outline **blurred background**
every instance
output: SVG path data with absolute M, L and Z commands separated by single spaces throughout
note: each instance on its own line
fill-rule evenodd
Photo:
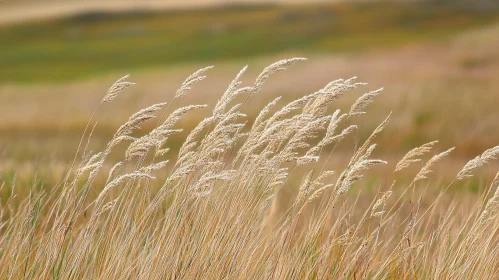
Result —
M 246 109 L 249 116 L 257 114 L 264 105 L 279 94 L 288 101 L 319 89 L 332 80 L 357 76 L 359 81 L 370 83 L 360 91 L 347 95 L 337 103 L 338 108 L 346 109 L 364 92 L 384 87 L 384 91 L 368 109 L 368 114 L 358 119 L 360 130 L 357 141 L 362 141 L 393 110 L 393 119 L 379 141 L 379 151 L 385 159 L 397 159 L 411 148 L 438 138 L 440 150 L 456 145 L 456 151 L 448 164 L 460 167 L 464 161 L 499 143 L 499 2 L 494 0 L 370 1 L 247 0 L 243 1 L 207 0 L 133 1 L 0 0 L 0 159 L 4 172 L 40 172 L 44 166 L 60 166 L 58 173 L 72 160 L 85 126 L 93 111 L 113 82 L 128 73 L 137 85 L 121 94 L 117 99 L 100 110 L 96 118 L 98 125 L 93 134 L 91 148 L 97 149 L 109 141 L 117 127 L 126 121 L 131 114 L 148 105 L 169 100 L 187 76 L 201 67 L 215 65 L 204 82 L 197 85 L 183 101 L 187 104 L 214 104 L 240 69 L 249 64 L 249 70 L 242 80 L 249 85 L 265 66 L 280 59 L 301 56 L 309 59 L 272 78 L 258 95 L 250 100 Z M 185 116 L 180 126 L 188 129 L 204 116 L 198 114 Z M 353 148 L 347 145 L 344 152 L 351 152 Z M 174 148 L 183 140 L 169 144 Z

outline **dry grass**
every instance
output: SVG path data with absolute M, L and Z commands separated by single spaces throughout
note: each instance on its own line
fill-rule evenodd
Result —
M 498 177 L 494 178 L 483 195 L 475 199 L 448 196 L 448 189 L 474 175 L 475 170 L 497 157 L 498 147 L 487 150 L 463 166 L 451 182 L 432 182 L 431 172 L 452 149 L 437 153 L 435 141 L 412 150 L 395 165 L 397 173 L 416 164 L 427 154 L 434 153 L 411 182 L 396 183 L 394 173 L 374 167 L 388 163 L 373 154 L 376 140 L 395 115 L 390 115 L 361 143 L 356 145 L 359 135 L 358 117 L 382 90 L 370 91 L 355 101 L 348 112 L 334 111 L 335 103 L 346 97 L 353 89 L 366 87 L 354 78 L 327 83 L 322 89 L 287 102 L 276 99 L 261 109 L 260 114 L 249 122 L 241 110 L 256 98 L 267 80 L 280 71 L 304 59 L 280 60 L 269 66 L 249 86 L 242 86 L 240 80 L 246 68 L 237 75 L 213 108 L 212 115 L 206 117 L 188 134 L 177 153 L 168 150 L 170 136 L 180 133 L 177 124 L 182 117 L 201 111 L 206 105 L 192 105 L 173 109 L 205 76 L 209 67 L 191 74 L 169 102 L 154 104 L 134 114 L 116 132 L 101 152 L 90 152 L 88 145 L 96 125 L 92 118 L 88 123 L 72 166 L 60 183 L 45 191 L 34 186 L 28 195 L 17 196 L 13 181 L 10 196 L 2 205 L 0 232 L 0 278 L 7 279 L 468 279 L 496 279 L 499 275 L 497 257 L 499 246 L 497 232 L 499 204 Z M 351 195 L 363 176 L 373 171 L 380 183 L 377 192 L 371 197 Z M 344 166 L 329 171 L 328 164 L 338 145 L 351 145 L 355 150 Z M 126 75 L 112 86 L 97 108 L 105 109 L 113 99 L 120 99 L 120 91 L 133 85 Z M 151 131 L 139 136 L 136 131 L 159 115 Z M 110 160 L 110 154 L 121 145 L 126 154 L 119 161 Z
M 385 86 L 386 92 L 376 98 L 376 106 L 371 107 L 368 115 L 359 117 L 363 123 L 363 138 L 390 109 L 397 117 L 378 140 L 379 150 L 398 157 L 411 148 L 438 139 L 441 146 L 457 146 L 451 160 L 464 161 L 499 142 L 499 134 L 495 121 L 499 116 L 495 106 L 499 99 L 499 81 L 498 52 L 499 42 L 496 38 L 498 24 L 464 33 L 448 41 L 435 43 L 421 43 L 391 50 L 374 50 L 353 55 L 340 54 L 330 55 L 317 55 L 301 54 L 311 58 L 309 62 L 293 68 L 285 75 L 279 75 L 267 84 L 259 98 L 255 98 L 245 106 L 244 110 L 251 120 L 256 116 L 261 108 L 279 95 L 283 95 L 283 102 L 300 96 L 304 92 L 314 91 L 334 77 L 350 77 L 356 75 L 363 81 L 369 82 L 373 89 Z M 93 111 L 102 98 L 101 93 L 123 73 L 88 80 L 44 85 L 0 85 L 0 110 L 2 114 L 0 121 L 0 157 L 3 162 L 16 161 L 22 165 L 33 162 L 34 158 L 43 161 L 67 162 L 71 160 L 83 129 Z M 201 68 L 206 64 L 195 63 L 134 73 L 134 80 L 142 86 L 130 89 L 105 110 L 98 111 L 99 126 L 95 129 L 91 148 L 95 150 L 103 148 L 113 133 L 131 113 L 156 102 L 164 102 L 166 95 L 173 94 L 183 79 L 195 68 Z M 226 62 L 217 62 L 217 67 L 211 70 L 210 78 L 203 82 L 204 87 L 194 88 L 192 93 L 177 102 L 182 106 L 199 102 L 214 106 L 219 92 L 223 91 L 241 65 L 251 64 L 242 79 L 246 84 L 258 76 L 260 68 L 283 57 L 298 55 L 294 53 L 281 53 L 277 55 Z M 183 128 L 192 129 L 202 117 L 197 114 L 189 114 L 180 121 Z M 358 96 L 358 92 L 337 101 L 335 107 L 347 111 Z M 183 139 L 173 136 L 172 149 L 178 147 Z

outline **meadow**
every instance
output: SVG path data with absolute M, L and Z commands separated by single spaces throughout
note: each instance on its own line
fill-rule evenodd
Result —
M 37 22 L 30 22 L 0 27 L 0 49 L 2 53 L 0 75 L 0 82 L 15 82 L 46 83 L 96 76 L 118 70 L 123 71 L 139 68 L 169 66 L 190 62 L 227 61 L 289 51 L 295 52 L 320 53 L 354 52 L 386 46 L 395 47 L 409 43 L 435 39 L 441 40 L 471 28 L 499 20 L 499 12 L 494 9 L 480 9 L 442 4 L 414 3 L 375 3 L 351 3 L 281 6 L 277 5 L 231 6 L 182 11 L 140 11 L 115 13 L 91 11 L 66 18 Z
M 287 101 L 316 90 L 332 79 L 356 76 L 374 87 L 386 87 L 385 94 L 379 98 L 369 117 L 360 117 L 367 131 L 374 129 L 389 109 L 399 117 L 386 128 L 387 134 L 380 136 L 378 149 L 391 158 L 400 157 L 407 149 L 437 139 L 444 145 L 458 147 L 447 163 L 454 171 L 468 158 L 499 142 L 499 135 L 495 122 L 499 115 L 496 110 L 499 68 L 497 10 L 433 4 L 340 3 L 336 4 L 281 6 L 236 6 L 203 10 L 109 13 L 90 12 L 72 17 L 0 26 L 2 48 L 0 84 L 0 156 L 3 179 L 10 182 L 16 173 L 20 185 L 41 184 L 54 185 L 67 169 L 88 119 L 110 83 L 124 73 L 130 73 L 142 87 L 131 89 L 111 107 L 97 113 L 99 124 L 94 131 L 90 149 L 101 150 L 111 138 L 112 134 L 131 113 L 172 95 L 185 77 L 195 69 L 216 63 L 211 76 L 204 83 L 207 90 L 199 88 L 178 103 L 184 105 L 200 102 L 213 105 L 240 65 L 251 65 L 242 81 L 248 82 L 256 78 L 262 69 L 273 61 L 292 56 L 306 56 L 310 60 L 289 70 L 286 76 L 277 75 L 266 87 L 260 96 L 245 106 L 244 111 L 250 118 L 256 117 L 262 105 L 280 95 Z M 345 111 L 355 99 L 359 92 L 337 101 L 336 107 Z M 202 117 L 192 114 L 181 121 L 186 130 L 193 128 Z M 172 136 L 171 150 L 178 150 L 186 133 Z M 476 181 L 462 189 L 467 194 L 480 192 Z M 332 162 L 341 161 L 338 156 Z
M 477 171 L 498 157 L 499 146 L 491 147 L 464 164 L 450 182 L 432 181 L 436 165 L 454 151 L 455 147 L 440 148 L 436 140 L 412 149 L 387 169 L 378 169 L 388 163 L 375 152 L 377 139 L 395 116 L 390 112 L 369 135 L 357 143 L 362 125 L 356 122 L 384 89 L 368 90 L 354 101 L 348 110 L 335 109 L 335 102 L 366 84 L 353 78 L 332 80 L 319 90 L 287 102 L 278 97 L 263 107 L 248 126 L 247 115 L 240 110 L 258 95 L 271 76 L 307 59 L 293 58 L 272 63 L 248 86 L 239 81 L 247 69 L 242 68 L 210 111 L 186 136 L 177 152 L 171 152 L 168 138 L 183 131 L 177 124 L 183 117 L 209 105 L 193 104 L 177 108 L 174 104 L 205 79 L 211 67 L 202 68 L 189 76 L 167 102 L 153 104 L 136 112 L 116 130 L 104 149 L 98 152 L 89 150 L 89 144 L 97 124 L 94 113 L 87 124 L 70 168 L 60 182 L 48 189 L 38 184 L 17 191 L 15 177 L 6 188 L 10 188 L 1 214 L 0 259 L 0 277 L 7 279 L 275 279 L 491 279 L 499 274 L 496 262 L 499 245 L 496 226 L 499 221 L 499 173 L 485 184 L 485 191 L 477 197 L 464 197 L 448 190 L 475 176 Z M 127 75 L 116 81 L 103 97 L 94 112 L 109 106 L 127 89 L 135 85 Z M 353 148 L 343 165 L 334 171 L 328 161 L 336 155 L 336 147 L 344 145 Z M 353 187 L 369 172 L 379 180 L 372 191 L 363 192 Z M 399 173 L 416 164 L 418 170 L 411 181 L 396 182 Z M 124 148 L 118 161 L 108 158 L 118 146 Z M 155 123 L 149 131 L 140 130 L 145 122 Z
M 67 17 L 0 25 L 0 279 L 477 279 L 497 279 L 497 232 L 499 201 L 497 108 L 499 84 L 499 10 L 443 3 L 359 3 L 229 6 L 177 11 L 89 12 Z

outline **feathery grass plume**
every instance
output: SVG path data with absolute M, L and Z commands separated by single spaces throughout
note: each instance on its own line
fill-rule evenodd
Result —
M 435 163 L 436 163 L 446 156 L 450 154 L 455 148 L 456 147 L 453 147 L 449 149 L 432 157 L 425 165 L 415 177 L 413 181 L 415 182 L 427 178 L 427 175 L 433 172 L 431 169 Z
M 408 152 L 396 165 L 394 172 L 396 172 L 406 168 L 411 164 L 422 160 L 419 157 L 430 151 L 437 142 L 438 144 L 438 139 L 437 141 L 433 141 L 425 144 L 419 147 L 413 149 Z
M 121 175 L 117 177 L 105 185 L 103 189 L 96 200 L 97 201 L 99 201 L 107 192 L 115 187 L 121 183 L 122 183 L 129 180 L 140 179 L 155 179 L 155 177 L 154 177 L 149 174 L 137 171 L 135 171 L 135 172 L 127 174 Z
M 119 137 L 131 134 L 135 129 L 140 129 L 140 125 L 149 120 L 156 117 L 152 113 L 161 109 L 161 108 L 168 103 L 159 103 L 150 106 L 139 111 L 133 114 L 126 123 L 121 126 L 114 135 L 114 139 Z
M 339 117 L 340 111 L 338 108 L 333 114 L 331 117 L 330 122 L 327 129 L 326 134 L 327 135 L 325 136 L 334 134 L 337 128 L 342 121 L 346 117 L 346 113 Z
M 357 129 L 357 125 L 351 125 L 343 130 L 339 135 L 333 135 L 333 134 L 329 132 L 329 127 L 327 133 L 326 131 L 326 136 L 315 146 L 312 148 L 301 158 L 300 165 L 307 163 L 313 160 L 317 161 L 319 158 L 319 154 L 322 149 L 327 145 L 338 142 L 345 138 L 348 135 L 352 133 Z
M 155 153 L 155 156 L 163 156 L 167 154 L 170 150 L 170 148 L 165 148 L 161 149 L 157 149 Z
M 300 186 L 297 197 L 296 198 L 296 202 L 298 202 L 302 200 L 304 198 L 312 191 L 314 187 L 312 182 L 312 178 L 313 172 L 312 170 L 308 172 L 308 173 L 304 178 L 304 180 Z
M 302 156 L 297 159 L 297 165 L 299 166 L 304 165 L 311 162 L 315 162 L 319 160 L 319 156 L 315 155 L 307 155 L 307 154 Z
M 79 143 L 76 151 L 75 156 L 69 170 L 72 170 L 76 161 L 76 159 L 80 151 L 80 149 L 88 128 L 94 117 L 102 104 L 110 102 L 116 98 L 117 94 L 126 88 L 134 85 L 134 83 L 127 81 L 130 75 L 125 75 L 125 76 L 116 81 L 108 90 L 105 96 L 97 106 L 86 125 L 82 136 Z M 65 179 L 65 183 L 67 183 L 69 179 L 70 172 L 69 171 Z M 90 140 L 92 134 L 96 124 L 95 124 L 92 130 L 88 139 Z M 82 152 L 85 153 L 86 149 Z
M 372 141 L 381 133 L 388 123 L 390 119 L 392 113 L 390 113 L 387 117 L 373 132 L 364 143 L 356 152 L 353 157 L 352 156 L 351 162 L 355 162 L 366 153 L 371 145 Z
M 327 110 L 332 103 L 344 95 L 348 91 L 356 88 L 360 85 L 364 85 L 364 83 L 355 83 L 356 77 L 345 80 L 341 79 L 333 81 L 329 83 L 323 88 L 317 92 L 316 91 L 317 96 L 314 100 L 309 100 L 303 111 L 304 114 L 312 114 L 318 117 L 324 116 L 327 112 Z
M 276 112 L 266 121 L 266 125 L 265 128 L 269 127 L 276 122 L 282 120 L 287 115 L 297 110 L 303 105 L 310 100 L 316 97 L 318 93 L 314 93 L 295 100 L 289 103 L 282 108 Z M 302 114 L 305 115 L 311 116 L 310 114 Z
M 105 204 L 97 215 L 98 216 L 99 216 L 106 212 L 107 211 L 112 210 L 118 201 L 118 197 L 117 199 L 115 199 Z
M 312 201 L 316 199 L 325 191 L 330 188 L 336 187 L 335 186 L 335 184 L 326 184 L 321 187 L 317 189 L 309 196 L 308 201 Z
M 300 201 L 302 197 L 303 198 L 304 198 L 311 193 L 313 194 L 308 198 L 308 202 L 314 199 L 320 195 L 323 191 L 329 188 L 334 186 L 334 184 L 326 184 L 322 182 L 321 181 L 335 174 L 335 171 L 330 170 L 332 171 L 325 171 L 320 174 L 319 175 L 315 180 L 311 181 L 311 178 L 309 178 L 305 181 L 307 185 L 303 185 L 297 197 L 296 201 Z M 311 172 L 309 175 L 313 174 Z M 301 191 L 302 193 L 301 195 L 300 193 Z
M 325 138 L 330 137 L 336 132 L 336 130 L 341 123 L 347 118 L 347 115 L 345 114 L 339 115 L 340 111 L 338 108 L 333 114 L 331 118 L 330 123 L 327 129 L 326 136 Z
M 323 180 L 337 173 L 333 170 L 326 170 L 328 171 L 323 171 L 317 178 L 316 180 L 319 181 Z
M 108 178 L 106 182 L 108 182 L 113 178 L 114 178 L 119 171 L 122 167 L 125 164 L 123 163 L 125 162 L 121 161 L 117 163 L 110 169 L 110 170 L 108 174 Z
M 284 141 L 293 135 L 297 124 L 303 124 L 312 121 L 311 115 L 305 114 L 296 115 L 288 119 L 284 119 L 285 116 L 298 109 L 309 100 L 316 97 L 318 93 L 314 93 L 292 101 L 276 112 L 269 118 L 267 120 L 260 122 L 258 126 L 254 125 L 249 133 L 248 137 L 236 156 L 236 161 L 243 155 L 247 155 L 268 143 L 274 141 L 274 145 L 270 145 L 273 147 L 277 147 Z M 273 106 L 275 99 L 273 102 L 269 103 L 270 107 L 269 108 Z M 283 132 L 284 135 L 279 136 L 279 131 Z
M 103 158 L 104 154 L 105 153 L 100 152 L 95 154 L 91 156 L 90 155 L 89 153 L 88 158 L 88 159 L 80 169 L 81 170 L 87 169 L 88 167 L 93 165 L 98 162 Z
M 118 80 L 110 87 L 105 96 L 101 101 L 102 103 L 106 103 L 110 102 L 116 98 L 117 94 L 123 90 L 124 89 L 131 86 L 135 85 L 135 83 L 127 81 L 128 77 L 129 79 L 129 74 L 128 74 Z
M 213 116 L 218 116 L 224 113 L 228 104 L 238 96 L 243 93 L 248 92 L 253 88 L 249 87 L 246 87 L 238 89 L 238 88 L 242 83 L 240 80 L 242 76 L 246 71 L 248 66 L 245 66 L 237 75 L 228 87 L 213 109 Z
M 484 209 L 478 219 L 479 223 L 483 224 L 491 221 L 492 220 L 499 209 L 499 172 L 497 172 L 495 176 L 490 185 L 490 188 L 495 188 L 495 191 L 492 197 L 488 200 L 486 205 L 485 205 Z
M 168 162 L 170 161 L 167 160 L 163 161 L 151 164 L 151 165 L 146 166 L 139 169 L 139 172 L 149 174 L 164 167 L 168 164 Z
M 373 102 L 374 97 L 376 97 L 383 89 L 384 88 L 380 88 L 380 89 L 366 93 L 359 98 L 351 107 L 349 114 L 350 117 L 364 114 L 366 113 L 361 110 L 364 110 L 367 106 Z
M 268 194 L 274 189 L 280 186 L 285 183 L 288 178 L 289 172 L 288 173 L 288 168 L 280 168 L 277 172 L 277 173 L 273 178 L 273 179 L 269 181 L 269 183 L 265 189 L 265 192 L 264 190 L 263 195 L 267 195 Z
M 253 137 L 252 136 L 251 131 L 248 138 L 239 151 L 236 160 L 243 155 L 247 157 L 266 147 L 267 152 L 274 154 L 278 152 L 282 145 L 291 138 L 298 129 L 296 125 L 298 123 L 304 123 L 312 121 L 311 116 L 300 114 L 284 120 L 277 121 L 271 126 L 267 128 Z M 278 154 L 282 156 L 282 152 Z
M 346 80 L 342 79 L 335 80 L 329 83 L 324 87 L 315 93 L 318 97 L 314 100 L 310 100 L 305 107 L 303 111 L 305 113 L 310 113 L 315 115 L 320 116 L 324 115 L 326 111 L 325 109 L 334 101 L 338 99 L 344 95 L 348 91 L 356 88 L 362 85 L 366 85 L 366 83 L 356 82 L 357 77 L 353 77 Z
M 78 177 L 83 174 L 87 172 L 91 172 L 96 169 L 98 169 L 101 167 L 102 167 L 103 160 L 99 160 L 98 162 L 92 163 L 87 164 L 81 168 L 79 168 L 76 172 L 80 175 L 76 176 Z
M 456 178 L 458 180 L 460 180 L 474 176 L 473 175 L 473 171 L 478 168 L 486 164 L 490 161 L 496 159 L 496 157 L 499 152 L 499 146 L 496 146 L 492 148 L 485 151 L 480 155 L 473 159 L 468 162 L 458 174 Z
M 252 127 L 252 131 L 258 132 L 262 130 L 260 129 L 263 129 L 263 125 L 260 124 L 265 124 L 264 119 L 269 113 L 272 108 L 276 106 L 277 102 L 283 97 L 279 96 L 272 101 L 267 104 L 260 112 L 257 117 L 256 117 Z
M 325 146 L 337 140 L 339 141 L 341 137 L 337 137 L 335 138 L 334 134 L 336 129 L 339 125 L 345 118 L 347 114 L 344 114 L 338 117 L 340 110 L 336 110 L 331 117 L 330 122 L 327 128 L 326 133 L 322 140 L 314 147 L 309 150 L 304 157 L 313 160 L 314 158 L 317 160 L 319 155 L 318 154 L 322 149 Z M 348 131 L 343 131 L 345 132 L 344 137 L 349 132 L 351 128 L 349 128 Z
M 203 105 L 191 105 L 180 108 L 171 113 L 171 115 L 165 120 L 163 124 L 156 128 L 155 129 L 154 131 L 160 132 L 161 131 L 171 129 L 184 115 L 190 111 L 203 108 L 205 108 L 208 106 L 205 104 Z
M 287 59 L 281 60 L 270 65 L 264 69 L 262 73 L 258 76 L 251 90 L 251 94 L 255 94 L 259 92 L 263 86 L 266 80 L 268 80 L 270 76 L 280 71 L 286 70 L 286 67 L 291 65 L 299 61 L 305 61 L 308 59 L 304 58 L 290 58 L 292 59 Z
M 135 141 L 131 143 L 126 152 L 126 159 L 129 160 L 135 158 L 140 158 L 145 156 L 151 147 L 155 147 L 159 150 L 161 147 L 172 134 L 177 133 L 182 131 L 182 129 L 172 129 L 173 126 L 189 111 L 201 108 L 204 108 L 208 105 L 191 105 L 180 108 L 176 110 L 160 125 L 153 130 L 148 134 L 135 140 Z
M 213 182 L 218 181 L 228 181 L 233 179 L 236 172 L 236 170 L 226 170 L 219 172 L 209 172 L 205 174 L 199 179 L 197 183 L 193 184 L 190 188 L 190 191 L 198 196 L 202 194 L 203 196 L 209 194 L 211 191 L 211 186 Z
M 266 145 L 270 150 L 270 148 L 274 149 L 280 147 L 281 144 L 294 134 L 297 127 L 296 123 L 303 123 L 312 120 L 310 115 L 299 114 L 284 120 L 284 116 L 297 109 L 313 96 L 309 95 L 291 102 L 279 110 L 266 120 L 262 121 L 267 112 L 263 111 L 261 113 L 252 127 L 245 142 L 239 150 L 235 159 L 236 161 L 242 158 L 250 156 L 254 152 Z M 263 110 L 269 110 L 274 106 L 278 99 L 277 99 L 268 104 Z
M 184 96 L 191 90 L 191 86 L 196 83 L 205 79 L 206 77 L 204 73 L 215 66 L 207 66 L 207 67 L 200 69 L 192 74 L 185 80 L 181 86 L 177 91 L 174 97 L 175 98 L 179 98 Z
M 191 106 L 186 106 L 178 109 L 173 112 L 164 122 L 164 123 L 155 128 L 150 134 L 151 138 L 151 141 L 153 141 L 158 149 L 165 143 L 170 134 L 182 131 L 181 129 L 177 130 L 173 130 L 172 128 L 184 115 L 190 111 L 207 107 L 207 105 L 189 105 Z
M 198 137 L 204 129 L 211 125 L 215 122 L 216 118 L 212 116 L 204 119 L 190 132 L 186 139 L 183 143 L 179 151 L 179 158 L 186 154 L 190 151 L 197 145 L 197 141 L 195 141 L 196 137 Z
M 215 128 L 223 126 L 231 123 L 235 123 L 237 120 L 246 118 L 247 115 L 240 112 L 239 109 L 241 108 L 242 104 L 235 104 L 229 111 L 222 115 L 218 115 L 219 120 Z
M 303 128 L 299 129 L 293 137 L 289 141 L 286 145 L 280 156 L 284 162 L 288 162 L 297 159 L 297 151 L 300 149 L 307 148 L 311 145 L 307 143 L 312 139 L 316 138 L 325 128 L 325 126 L 330 117 L 326 116 L 309 122 Z
M 371 212 L 371 216 L 376 217 L 381 215 L 385 212 L 383 211 L 377 211 L 381 206 L 383 209 L 386 204 L 386 202 L 390 196 L 391 196 L 392 192 L 390 189 L 389 191 L 385 192 L 381 198 L 377 200 L 375 204 L 373 206 Z
M 363 172 L 369 169 L 369 168 L 379 164 L 387 164 L 387 162 L 382 160 L 376 159 L 364 159 L 366 160 L 359 161 L 355 164 L 352 167 L 346 175 L 345 178 L 341 183 L 341 184 L 338 189 L 338 193 L 341 194 L 345 193 L 353 183 L 357 181 L 363 177 Z
M 492 187 L 498 187 L 499 185 L 499 172 L 497 172 L 495 176 L 490 185 Z
M 376 159 L 369 159 L 377 144 L 373 144 L 363 152 L 363 154 L 359 155 L 355 160 L 343 173 L 340 177 L 337 182 L 336 189 L 338 195 L 347 192 L 351 185 L 363 177 L 363 172 L 376 165 L 381 164 L 387 164 L 387 162 L 382 160 Z

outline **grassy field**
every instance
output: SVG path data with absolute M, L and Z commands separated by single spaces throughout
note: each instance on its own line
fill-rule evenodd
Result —
M 360 3 L 235 6 L 202 10 L 85 13 L 66 18 L 1 25 L 0 35 L 0 279 L 494 279 L 499 278 L 499 162 L 499 132 L 497 128 L 499 93 L 499 9 L 443 3 Z M 115 81 L 129 72 L 131 76 Z
M 0 27 L 0 112 L 0 154 L 5 168 L 22 164 L 28 170 L 37 170 L 31 165 L 52 162 L 60 166 L 72 159 L 74 150 L 87 121 L 109 83 L 128 72 L 143 86 L 117 100 L 118 106 L 101 111 L 92 144 L 98 150 L 110 139 L 112 131 L 135 110 L 172 95 L 185 77 L 194 70 L 210 64 L 217 64 L 205 82 L 207 90 L 198 89 L 184 102 L 213 104 L 219 94 L 242 65 L 251 64 L 246 76 L 253 79 L 265 65 L 284 57 L 305 55 L 310 61 L 290 70 L 287 77 L 277 76 L 267 87 L 262 97 L 244 108 L 245 113 L 252 117 L 258 113 L 258 106 L 282 94 L 287 101 L 305 92 L 312 92 L 331 79 L 358 76 L 373 88 L 385 86 L 386 92 L 363 124 L 368 129 L 372 129 L 388 107 L 400 116 L 388 129 L 390 136 L 382 139 L 379 149 L 398 155 L 410 147 L 439 138 L 444 145 L 457 145 L 455 160 L 462 160 L 498 142 L 499 134 L 494 122 L 499 115 L 496 109 L 499 69 L 498 10 L 475 7 L 448 4 L 408 3 L 336 4 L 281 6 L 272 5 L 238 6 L 202 10 L 117 13 L 86 13 L 76 16 L 39 22 L 25 22 Z M 346 109 L 359 92 L 338 103 L 339 108 Z M 191 116 L 183 122 L 186 127 L 192 127 L 200 116 Z M 172 145 L 178 148 L 180 139 Z M 291 84 L 288 79 L 300 82 Z
M 286 76 L 276 76 L 263 92 L 261 97 L 243 110 L 250 116 L 257 114 L 258 105 L 271 100 L 279 94 L 288 100 L 304 92 L 312 92 L 331 79 L 356 76 L 369 83 L 371 89 L 386 87 L 385 94 L 379 97 L 378 104 L 371 113 L 372 118 L 366 118 L 362 124 L 367 128 L 373 128 L 385 112 L 385 108 L 389 108 L 399 115 L 398 121 L 393 123 L 387 129 L 392 133 L 380 145 L 379 149 L 386 149 L 394 153 L 401 153 L 409 147 L 436 139 L 447 145 L 455 145 L 459 148 L 454 155 L 468 157 L 499 141 L 495 120 L 499 116 L 496 108 L 499 70 L 498 37 L 494 36 L 499 31 L 498 24 L 463 31 L 443 41 L 417 42 L 404 47 L 372 50 L 347 54 L 308 54 L 309 61 L 290 70 Z M 126 72 L 119 71 L 101 77 L 60 83 L 52 82 L 44 84 L 3 84 L 0 88 L 2 118 L 0 122 L 2 157 L 7 160 L 29 161 L 34 158 L 43 162 L 48 160 L 65 161 L 72 158 L 75 146 L 88 119 L 100 99 L 101 93 L 106 91 L 109 83 Z M 208 65 L 207 62 L 192 63 L 131 72 L 133 79 L 142 85 L 139 89 L 133 89 L 117 101 L 118 106 L 107 108 L 99 113 L 99 125 L 94 134 L 94 143 L 107 143 L 113 130 L 134 111 L 153 103 L 163 101 L 174 93 L 179 84 L 195 69 Z M 198 88 L 187 98 L 186 102 L 213 104 L 219 93 L 225 91 L 225 85 L 245 63 L 251 63 L 246 82 L 255 77 L 265 65 L 276 59 L 302 53 L 281 53 L 272 55 L 221 62 L 211 71 L 204 83 L 209 90 Z M 338 102 L 339 108 L 346 109 L 359 93 L 355 93 Z M 195 122 L 198 116 L 190 116 L 185 125 L 189 128 Z M 299 82 L 295 84 L 288 83 L 288 79 Z M 312 69 L 322 70 L 311 74 Z
M 244 60 L 254 57 L 285 52 L 302 53 L 349 53 L 389 47 L 396 48 L 410 43 L 448 39 L 457 33 L 499 20 L 499 9 L 477 9 L 448 4 L 408 3 L 343 3 L 339 4 L 296 5 L 288 7 L 270 5 L 230 7 L 183 11 L 111 13 L 89 12 L 69 18 L 4 26 L 0 27 L 0 83 L 44 83 L 59 82 L 97 76 L 117 71 L 131 71 L 154 67 L 172 67 L 177 64 L 221 61 Z
M 180 101 L 199 100 L 189 98 L 192 88 L 200 87 L 210 69 L 205 67 L 191 74 L 166 101 L 140 109 L 112 132 L 109 142 L 94 151 L 89 145 L 98 117 L 91 117 L 76 153 L 74 165 L 66 165 L 56 184 L 33 177 L 31 181 L 18 181 L 16 173 L 2 173 L 0 220 L 0 277 L 6 279 L 357 279 L 495 279 L 499 274 L 497 259 L 499 252 L 499 173 L 486 171 L 498 169 L 493 163 L 499 156 L 499 146 L 490 147 L 468 161 L 440 165 L 455 149 L 433 141 L 414 148 L 404 155 L 390 159 L 391 153 L 377 150 L 378 141 L 389 142 L 383 135 L 393 138 L 395 134 L 385 130 L 390 124 L 402 120 L 395 114 L 386 112 L 387 107 L 381 108 L 382 117 L 371 131 L 365 131 L 366 114 L 382 94 L 383 90 L 371 90 L 356 79 L 340 79 L 327 82 L 316 91 L 257 104 L 266 85 L 287 68 L 293 68 L 306 61 L 302 57 L 274 62 L 248 83 L 242 83 L 246 68 L 241 70 L 218 99 L 211 95 L 211 105 L 180 105 Z M 96 111 L 113 107 L 135 84 L 126 76 L 115 82 L 99 100 Z M 176 145 L 170 140 L 185 127 L 180 120 L 196 114 L 195 128 L 189 130 Z M 248 117 L 242 110 L 247 105 L 259 114 Z M 366 92 L 354 97 L 356 89 Z M 298 82 L 287 77 L 289 84 Z M 344 108 L 340 101 L 350 104 Z

